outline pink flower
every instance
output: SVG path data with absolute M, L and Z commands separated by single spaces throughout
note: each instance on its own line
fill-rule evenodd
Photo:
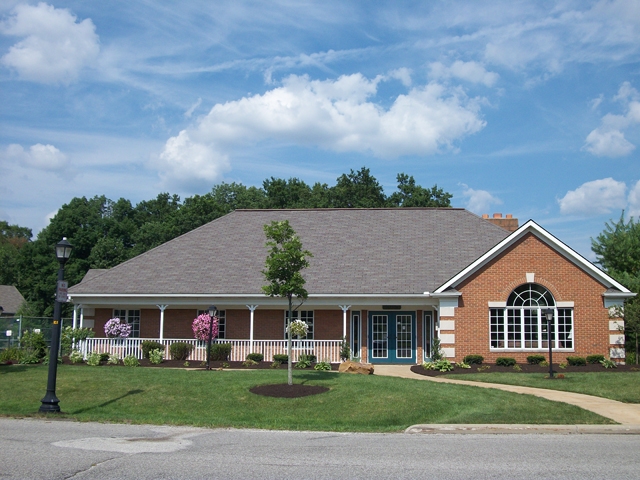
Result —
M 214 316 L 214 318 L 210 317 L 208 313 L 203 313 L 194 319 L 192 326 L 193 332 L 196 339 L 205 341 L 208 340 L 210 328 L 211 328 L 211 338 L 213 339 L 217 337 L 219 329 L 218 328 L 218 318 Z M 210 323 L 213 322 L 213 325 Z

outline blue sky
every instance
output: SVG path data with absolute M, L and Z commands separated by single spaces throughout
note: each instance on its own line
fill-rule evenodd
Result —
M 367 166 L 389 194 L 395 189 L 397 173 L 405 172 L 426 188 L 435 184 L 454 194 L 452 204 L 478 213 L 511 213 L 523 223 L 531 218 L 591 260 L 590 239 L 602 231 L 607 220 L 640 213 L 640 1 L 431 1 L 427 2 L 285 1 L 263 2 L 64 1 L 45 3 L 0 0 L 0 218 L 39 231 L 62 204 L 77 196 L 105 195 L 113 200 L 124 197 L 135 203 L 166 191 L 183 197 L 205 193 L 221 181 L 257 185 L 270 176 L 333 184 L 340 174 Z

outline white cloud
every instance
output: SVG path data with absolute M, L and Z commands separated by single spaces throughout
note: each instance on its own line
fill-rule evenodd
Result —
M 198 98 L 198 99 L 184 114 L 185 117 L 187 118 L 191 118 L 191 115 L 192 117 L 194 111 L 200 106 L 202 102 L 202 98 Z
M 394 78 L 401 81 L 404 86 L 407 87 L 411 86 L 412 82 L 411 75 L 411 69 L 405 68 L 400 68 L 389 72 L 388 77 L 390 78 Z
M 430 69 L 430 77 L 436 79 L 442 79 L 455 78 L 474 83 L 481 83 L 488 87 L 492 86 L 498 81 L 499 77 L 497 73 L 487 71 L 484 66 L 479 63 L 473 61 L 465 62 L 457 60 L 449 68 L 440 62 L 434 62 L 429 65 Z
M 54 146 L 49 144 L 45 145 L 38 143 L 30 147 L 26 152 L 21 145 L 16 144 L 12 144 L 7 147 L 5 154 L 8 159 L 13 160 L 17 160 L 27 166 L 41 170 L 52 171 L 59 171 L 64 169 L 68 163 L 67 157 L 58 149 Z
M 411 89 L 408 93 L 398 96 L 388 110 L 369 100 L 376 94 L 378 83 L 386 79 L 383 75 L 370 80 L 358 73 L 325 81 L 311 80 L 306 76 L 291 75 L 283 81 L 283 85 L 265 93 L 217 105 L 192 128 L 169 140 L 161 157 L 162 175 L 167 178 L 174 172 L 183 175 L 190 173 L 202 178 L 206 170 L 188 167 L 191 156 L 196 154 L 198 163 L 203 166 L 209 161 L 214 162 L 216 171 L 228 165 L 225 152 L 234 147 L 266 140 L 317 147 L 340 152 L 369 152 L 379 157 L 392 158 L 405 155 L 429 155 L 445 150 L 455 150 L 454 143 L 465 136 L 478 132 L 485 124 L 478 114 L 481 100 L 468 98 L 461 89 L 450 88 L 434 83 Z
M 625 208 L 627 201 L 625 194 L 627 188 L 624 182 L 615 181 L 612 177 L 598 180 L 587 182 L 582 185 L 575 190 L 570 191 L 562 198 L 558 200 L 561 213 L 568 215 L 573 214 L 591 216 L 610 213 L 612 210 Z
M 634 217 L 640 221 L 640 179 L 631 190 L 628 197 L 628 215 Z
M 89 18 L 77 23 L 77 18 L 66 9 L 58 9 L 44 3 L 40 3 L 36 6 L 22 4 L 15 7 L 12 16 L 0 25 L 0 30 L 3 34 L 24 38 L 9 49 L 0 61 L 6 67 L 15 70 L 22 79 L 42 83 L 60 83 L 67 84 L 76 80 L 81 69 L 95 60 L 99 52 L 99 39 L 95 32 L 95 26 Z
M 616 157 L 626 156 L 635 150 L 635 146 L 625 138 L 624 131 L 640 123 L 640 95 L 638 91 L 631 86 L 629 82 L 624 82 L 619 89 L 618 93 L 612 99 L 622 104 L 625 110 L 624 115 L 607 114 L 602 118 L 600 126 L 589 133 L 586 139 L 583 149 L 597 156 Z
M 464 184 L 461 185 L 464 187 L 463 196 L 468 198 L 466 208 L 468 210 L 479 215 L 489 213 L 493 205 L 499 205 L 503 203 L 499 198 L 495 197 L 485 190 L 476 190 L 471 188 Z
M 150 164 L 159 170 L 163 185 L 177 186 L 182 187 L 197 183 L 207 182 L 211 184 L 221 179 L 223 173 L 229 169 L 228 157 L 216 151 L 209 145 L 192 141 L 187 131 L 183 130 L 175 137 L 170 138 L 166 143 L 163 152 Z

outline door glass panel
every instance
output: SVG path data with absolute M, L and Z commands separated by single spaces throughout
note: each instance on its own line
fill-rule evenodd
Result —
M 425 312 L 424 333 L 424 355 L 425 359 L 431 357 L 431 350 L 433 330 L 433 319 L 432 312 Z
M 396 358 L 412 358 L 412 340 L 413 336 L 412 327 L 412 315 L 396 315 Z
M 388 354 L 387 352 L 388 348 L 388 315 L 372 315 L 372 358 L 387 358 Z
M 360 312 L 353 312 L 352 315 L 351 341 L 351 350 L 352 356 L 356 357 L 360 357 Z

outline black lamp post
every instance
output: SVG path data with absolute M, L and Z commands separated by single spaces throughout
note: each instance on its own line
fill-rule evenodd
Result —
M 57 364 L 59 349 L 61 326 L 61 313 L 62 303 L 65 303 L 67 299 L 67 283 L 63 281 L 64 275 L 64 266 L 71 254 L 72 246 L 65 237 L 55 247 L 56 256 L 59 262 L 59 267 L 57 280 L 56 299 L 54 305 L 54 312 L 49 364 L 47 390 L 45 396 L 41 401 L 41 405 L 38 411 L 46 413 L 53 412 L 55 413 L 60 412 L 59 401 L 55 393 L 57 373 Z
M 213 323 L 213 319 L 217 313 L 217 308 L 215 305 L 211 305 L 208 309 L 210 318 L 210 324 L 208 337 L 207 352 L 207 362 L 206 369 L 210 371 L 210 356 L 212 337 Z
M 552 326 L 554 318 L 554 310 L 550 308 L 546 308 L 544 316 L 545 315 L 547 323 L 547 332 L 549 351 L 549 378 L 552 379 L 554 378 L 553 374 L 552 357 Z

